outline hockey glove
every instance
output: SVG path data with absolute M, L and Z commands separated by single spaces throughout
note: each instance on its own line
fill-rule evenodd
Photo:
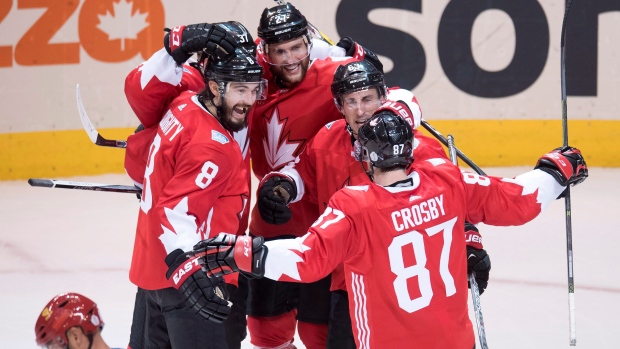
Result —
M 217 237 L 204 240 L 194 246 L 194 254 L 200 258 L 199 262 L 204 270 L 210 275 L 220 276 L 239 271 L 249 277 L 253 277 L 260 278 L 264 276 L 264 266 L 268 250 L 262 237 L 254 237 L 243 235 L 238 236 L 236 235 L 220 233 Z
M 294 182 L 282 176 L 272 176 L 262 183 L 258 191 L 257 205 L 261 217 L 266 223 L 278 225 L 286 223 L 291 219 L 292 213 L 287 204 L 297 196 L 297 191 Z
M 180 65 L 187 61 L 194 53 L 200 52 L 204 52 L 211 56 L 214 56 L 220 59 L 227 59 L 233 55 L 238 42 L 234 35 L 222 28 L 218 26 L 206 23 L 179 26 L 167 31 L 164 37 L 164 47 L 177 64 Z
M 397 101 L 392 101 L 388 100 L 379 107 L 373 114 L 374 115 L 386 110 L 390 111 L 396 115 L 400 116 L 406 120 L 411 126 L 413 128 L 415 124 L 415 119 L 412 112 L 407 103 L 401 100 Z
M 579 150 L 568 145 L 567 147 L 557 148 L 541 157 L 536 164 L 535 169 L 539 169 L 550 174 L 555 179 L 563 186 L 576 185 L 584 181 L 588 176 L 588 169 L 584 158 Z
M 346 56 L 355 57 L 355 52 L 358 47 L 364 51 L 364 59 L 374 65 L 376 69 L 380 71 L 383 75 L 384 72 L 383 69 L 383 65 L 376 54 L 365 47 L 353 41 L 351 37 L 344 37 L 335 45 L 344 48 Z
M 171 281 L 173 287 L 179 290 L 185 300 L 186 304 L 192 308 L 197 315 L 206 320 L 218 323 L 222 322 L 227 318 L 231 311 L 231 305 L 227 300 L 228 297 L 225 285 L 222 277 L 209 276 L 202 270 L 197 257 L 191 253 L 185 253 L 180 249 L 176 249 L 166 256 L 165 261 L 169 268 L 166 274 L 166 278 Z
M 489 275 L 491 268 L 491 262 L 486 250 L 483 249 L 481 237 L 477 228 L 472 224 L 466 221 L 465 226 L 465 232 L 467 260 L 468 274 L 474 273 L 476 281 L 479 289 L 479 293 L 482 294 L 488 285 Z

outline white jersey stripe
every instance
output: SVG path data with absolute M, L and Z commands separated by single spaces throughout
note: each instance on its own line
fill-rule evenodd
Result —
M 364 280 L 363 276 L 352 273 L 352 286 L 354 295 L 355 313 L 355 320 L 358 333 L 358 339 L 360 347 L 359 349 L 370 349 L 370 329 L 368 324 L 367 303 Z
M 360 349 L 367 349 L 364 340 L 362 339 L 363 335 L 362 329 L 360 325 L 360 314 L 359 293 L 358 276 L 354 273 L 352 273 L 352 288 L 354 295 L 355 313 L 354 311 L 355 317 L 355 321 L 357 329 L 357 335 Z

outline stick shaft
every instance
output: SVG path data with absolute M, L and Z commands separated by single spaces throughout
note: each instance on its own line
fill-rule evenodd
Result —
M 445 137 L 429 124 L 426 120 L 422 119 L 421 125 L 430 133 L 441 142 L 444 146 L 449 147 L 448 141 Z M 481 175 L 486 175 L 485 172 L 463 153 L 459 149 L 455 147 L 456 154 L 469 166 L 477 173 Z
M 570 346 L 576 346 L 576 326 L 575 311 L 574 288 L 572 233 L 572 218 L 570 192 L 570 186 L 566 188 L 565 199 L 566 241 L 567 254 L 568 290 L 569 316 L 569 342 Z M 561 37 L 561 49 L 560 53 L 561 61 L 561 88 L 562 124 L 563 146 L 568 147 L 568 131 L 567 108 L 566 73 L 566 51 L 565 47 L 566 35 L 566 26 L 569 12 L 572 0 L 567 0 L 566 5 L 565 12 L 562 24 Z
M 480 299 L 480 294 L 478 285 L 475 279 L 475 273 L 471 272 L 473 273 L 469 273 L 468 278 L 470 284 L 470 288 L 476 323 L 478 331 L 478 336 L 480 345 L 482 349 L 488 349 L 485 329 Z M 455 145 L 453 136 L 449 134 L 447 138 L 447 143 L 449 154 L 450 159 L 454 165 L 458 166 L 457 149 Z
M 137 194 L 142 192 L 141 189 L 134 186 L 118 185 L 103 184 L 97 183 L 81 182 L 47 179 L 42 179 L 32 178 L 27 181 L 31 186 L 35 187 L 56 188 L 67 189 L 86 190 L 95 191 L 116 192 Z

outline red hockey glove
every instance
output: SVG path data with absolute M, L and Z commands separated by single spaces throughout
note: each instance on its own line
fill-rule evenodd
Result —
M 384 103 L 375 111 L 373 115 L 375 115 L 383 111 L 387 110 L 405 119 L 411 126 L 413 128 L 415 124 L 415 119 L 409 107 L 405 102 L 400 100 L 398 101 L 389 101 L 389 100 Z
M 164 46 L 168 53 L 172 56 L 176 63 L 180 65 L 187 61 L 194 53 L 203 52 L 221 59 L 226 59 L 230 57 L 234 54 L 235 49 L 239 44 L 235 36 L 219 26 L 207 23 L 202 23 L 176 27 L 166 33 L 164 39 Z
M 219 276 L 228 274 L 239 271 L 250 277 L 260 278 L 264 276 L 265 261 L 268 250 L 262 237 L 240 236 L 229 234 L 220 233 L 217 237 L 201 241 L 194 246 L 194 254 L 200 258 L 200 263 L 203 269 L 210 274 Z
M 479 289 L 479 293 L 482 294 L 488 285 L 489 276 L 491 268 L 491 264 L 489 256 L 484 248 L 483 250 L 482 240 L 478 230 L 473 224 L 466 222 L 465 226 L 466 250 L 467 256 L 468 274 L 474 273 Z
M 588 176 L 588 169 L 584 158 L 579 149 L 568 146 L 561 148 L 557 148 L 541 157 L 536 164 L 535 169 L 539 169 L 550 174 L 552 176 L 563 186 L 576 185 L 584 181 Z
M 366 60 L 375 66 L 375 68 L 383 74 L 384 72 L 383 65 L 376 54 L 365 47 L 356 42 L 350 37 L 342 37 L 336 45 L 344 49 L 347 56 L 354 57 L 356 50 L 360 49 L 364 51 L 364 59 Z
M 231 311 L 230 304 L 227 300 L 228 297 L 223 279 L 222 277 L 209 276 L 202 270 L 197 257 L 191 253 L 184 253 L 181 249 L 177 249 L 168 254 L 165 261 L 169 268 L 166 274 L 166 278 L 171 281 L 171 286 L 179 290 L 185 300 L 186 304 L 192 308 L 197 315 L 206 320 L 218 323 L 222 322 L 227 318 Z
M 293 181 L 285 177 L 275 175 L 269 178 L 262 183 L 258 191 L 257 205 L 261 217 L 266 223 L 279 225 L 287 222 L 292 218 L 292 213 L 287 204 L 297 196 L 297 192 L 295 184 Z

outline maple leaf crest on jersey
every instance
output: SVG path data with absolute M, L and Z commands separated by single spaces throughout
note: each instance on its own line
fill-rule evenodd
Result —
M 287 122 L 287 119 L 280 121 L 277 107 L 274 109 L 271 117 L 267 123 L 267 137 L 263 141 L 266 159 L 270 167 L 273 169 L 279 168 L 288 163 L 295 160 L 295 152 L 297 151 L 298 147 L 304 141 L 290 141 L 288 138 L 289 133 L 285 136 L 283 132 Z

